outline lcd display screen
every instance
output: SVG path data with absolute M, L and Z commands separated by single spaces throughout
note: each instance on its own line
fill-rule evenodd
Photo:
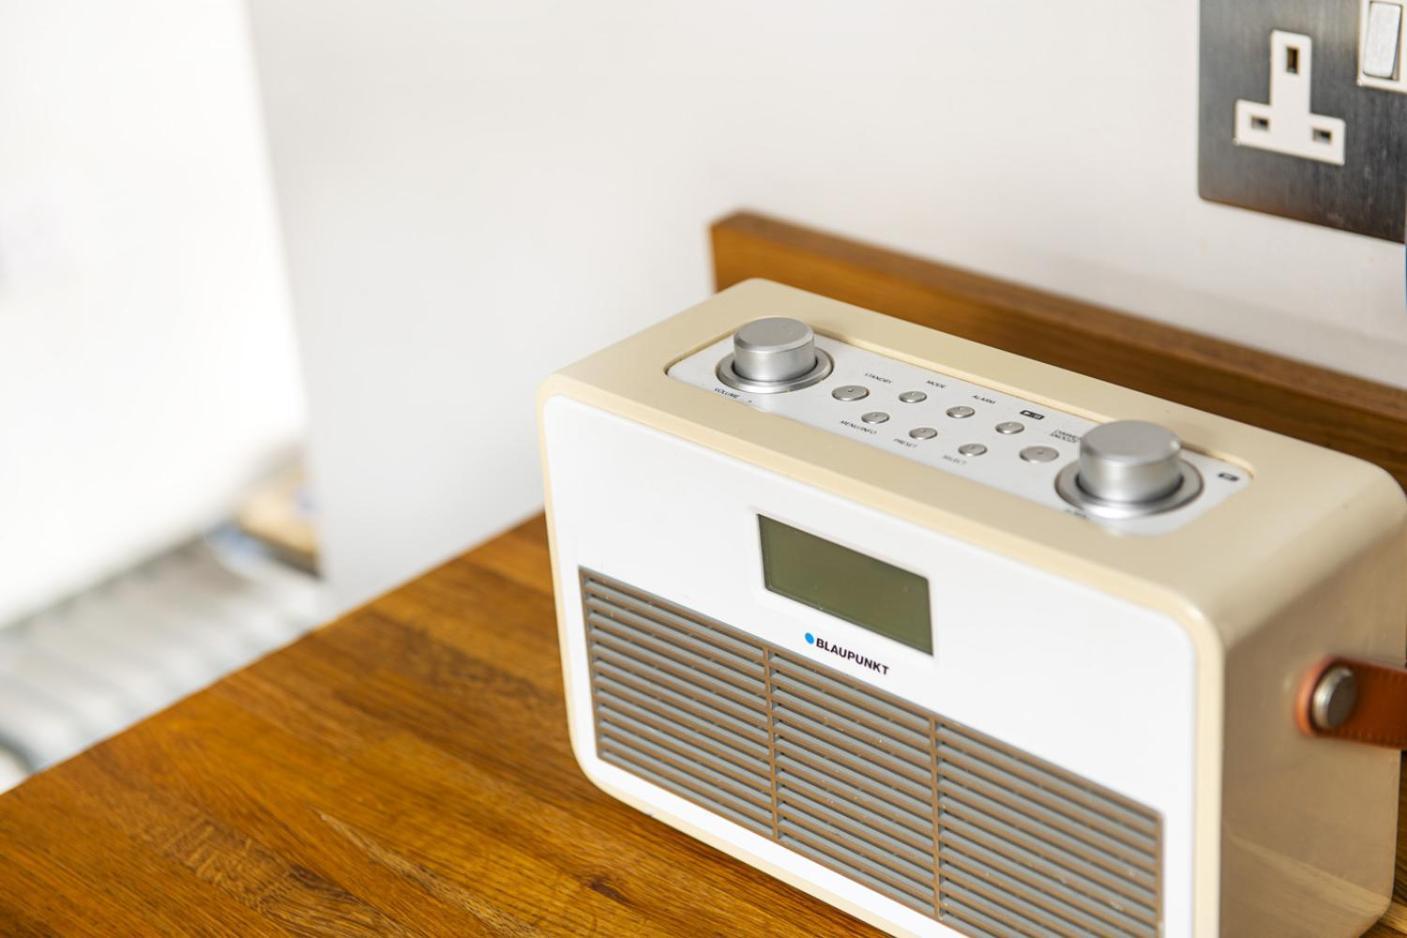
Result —
M 928 579 L 767 517 L 758 515 L 765 585 L 766 589 L 932 655 L 932 636 Z

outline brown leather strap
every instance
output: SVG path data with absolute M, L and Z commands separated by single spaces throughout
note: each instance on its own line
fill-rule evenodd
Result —
M 1354 741 L 1396 749 L 1407 749 L 1407 670 L 1400 666 L 1339 657 L 1327 658 L 1306 674 L 1298 695 L 1296 716 L 1300 729 L 1309 735 Z M 1342 678 L 1342 674 L 1334 673 L 1336 668 L 1346 668 L 1352 675 L 1352 693 L 1355 698 L 1343 722 L 1336 726 L 1326 726 L 1316 721 L 1315 693 L 1326 676 Z

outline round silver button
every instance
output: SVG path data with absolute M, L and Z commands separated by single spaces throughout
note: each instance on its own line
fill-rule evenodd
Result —
M 909 436 L 914 439 L 919 440 L 926 440 L 935 438 L 938 434 L 935 428 L 927 427 L 918 427 L 909 431 Z
M 1021 433 L 1024 429 L 1024 425 L 1019 422 L 1012 421 L 1008 421 L 997 424 L 995 428 L 997 432 L 1006 435 L 1011 435 Z
M 861 400 L 865 398 L 869 395 L 868 389 L 862 386 L 856 385 L 844 385 L 834 389 L 831 394 L 835 399 L 848 402 Z
M 899 400 L 904 403 L 918 403 L 927 400 L 927 393 L 920 391 L 907 391 L 899 394 Z
M 832 368 L 831 359 L 824 351 L 817 349 L 813 330 L 801 320 L 783 317 L 766 317 L 743 324 L 733 335 L 733 352 L 719 363 L 717 374 L 720 380 L 732 387 L 757 393 L 773 393 L 798 389 L 814 384 L 827 376 Z
M 738 375 L 751 381 L 768 382 L 785 382 L 811 371 L 816 362 L 814 333 L 807 324 L 798 320 L 784 317 L 769 317 L 752 321 L 739 328 L 734 335 L 734 368 Z
M 948 408 L 946 413 L 950 418 L 962 419 L 970 417 L 975 414 L 975 410 L 968 406 L 956 406 Z
M 1147 421 L 1125 420 L 1104 424 L 1089 431 L 1081 438 L 1079 460 L 1063 468 L 1056 479 L 1057 492 L 1067 501 L 1095 516 L 1113 519 L 1133 517 L 1171 510 L 1195 498 L 1203 488 L 1201 474 L 1181 457 L 1181 442 L 1171 431 Z
M 1181 443 L 1171 431 L 1147 421 L 1126 420 L 1108 423 L 1088 431 L 1081 440 L 1077 483 L 1089 494 L 1102 500 L 1123 503 L 1143 503 L 1155 501 L 1176 489 L 1182 481 L 1180 462 Z
M 861 418 L 864 423 L 871 424 L 881 424 L 887 422 L 890 418 L 888 413 L 876 411 L 863 414 Z
M 1060 456 L 1059 451 L 1052 447 L 1039 445 L 1027 447 L 1021 450 L 1019 455 L 1022 460 L 1035 463 L 1047 463 L 1055 460 Z
M 959 447 L 958 451 L 961 455 L 968 456 L 979 456 L 987 453 L 987 447 L 979 443 L 969 443 Z

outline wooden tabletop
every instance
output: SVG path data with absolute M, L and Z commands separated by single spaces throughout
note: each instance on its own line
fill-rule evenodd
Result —
M 507 533 L 0 797 L 0 935 L 647 935 L 871 935 L 866 926 L 603 795 L 579 771 L 568 744 L 544 524 L 539 518 Z M 1396 902 L 1374 936 L 1397 935 L 1407 916 Z
M 580 772 L 569 748 L 544 524 L 540 517 L 497 538 L 0 797 L 0 935 L 280 934 L 377 935 L 784 935 L 877 934 L 854 920 L 603 795 Z

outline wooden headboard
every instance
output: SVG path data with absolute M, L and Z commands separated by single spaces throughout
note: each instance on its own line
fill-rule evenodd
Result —
M 1354 455 L 1384 467 L 1407 489 L 1407 391 L 1156 322 L 743 211 L 717 222 L 712 229 L 715 280 L 719 290 L 753 276 L 774 280 L 1181 403 Z

